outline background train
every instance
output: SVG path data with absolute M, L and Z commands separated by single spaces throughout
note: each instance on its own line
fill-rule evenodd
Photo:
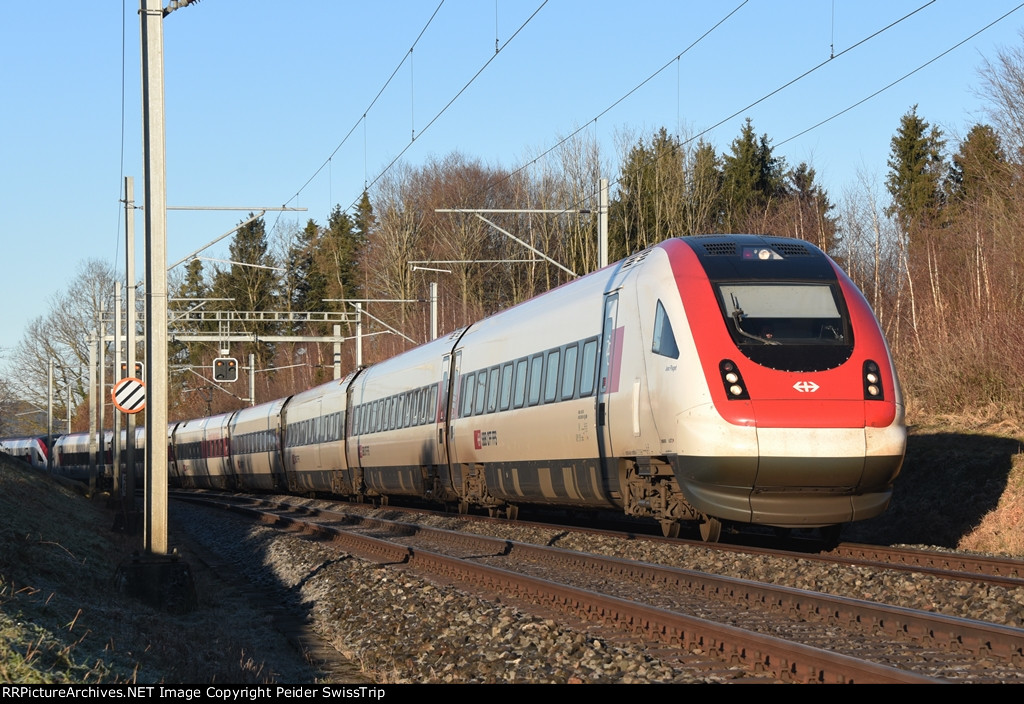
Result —
M 171 424 L 168 430 L 170 482 L 181 486 L 325 493 L 364 498 L 410 497 L 516 516 L 520 506 L 539 505 L 614 511 L 658 521 L 666 535 L 677 535 L 682 522 L 697 522 L 704 540 L 718 540 L 723 523 L 782 527 L 830 527 L 879 515 L 888 506 L 906 446 L 903 399 L 887 344 L 869 305 L 854 284 L 828 256 L 809 243 L 797 239 L 742 235 L 689 237 L 664 241 L 624 260 L 398 356 L 293 396 L 233 412 Z
M 32 437 L 24 437 L 0 439 L 0 451 L 38 468 L 47 468 L 50 449 L 47 445 L 45 436 L 34 436 Z

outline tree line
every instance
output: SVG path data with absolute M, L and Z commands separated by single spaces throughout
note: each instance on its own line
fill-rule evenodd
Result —
M 430 337 L 428 284 L 437 283 L 442 335 L 597 268 L 597 185 L 602 175 L 613 174 L 609 215 L 609 245 L 611 262 L 668 238 L 704 234 L 747 232 L 805 239 L 827 251 L 862 288 L 883 325 L 897 361 L 910 412 L 1019 417 L 1024 405 L 1021 319 L 1024 306 L 1024 197 L 1024 48 L 1006 50 L 978 70 L 989 121 L 973 125 L 959 138 L 932 124 L 912 105 L 895 126 L 883 179 L 865 175 L 837 201 L 821 185 L 811 163 L 790 165 L 748 118 L 726 150 L 661 128 L 648 135 L 622 132 L 612 161 L 593 140 L 576 135 L 515 171 L 458 153 L 392 168 L 350 208 L 333 207 L 325 222 L 278 222 L 269 233 L 263 218 L 244 218 L 230 246 L 229 264 L 191 260 L 171 278 L 172 310 L 181 331 L 216 333 L 225 327 L 206 313 L 277 311 L 296 314 L 284 322 L 252 320 L 230 323 L 254 335 L 330 335 L 329 325 L 301 314 L 322 312 L 351 313 L 357 301 L 365 313 L 364 363 L 378 362 Z M 87 338 L 102 308 L 110 314 L 117 275 L 103 263 L 92 260 L 7 356 L 23 383 L 0 377 L 1 436 L 15 426 L 14 411 L 41 405 L 48 359 L 58 360 L 57 419 L 71 406 L 76 430 L 85 425 Z M 331 378 L 334 354 L 329 343 L 277 344 L 234 344 L 231 356 L 255 358 L 257 402 L 288 395 Z M 219 354 L 216 344 L 177 341 L 171 345 L 171 417 L 190 417 L 240 407 L 243 394 L 208 382 L 210 361 Z M 343 371 L 356 364 L 352 343 L 343 345 Z

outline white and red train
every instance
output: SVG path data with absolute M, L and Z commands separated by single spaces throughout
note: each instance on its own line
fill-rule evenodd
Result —
M 321 492 L 357 497 L 414 497 L 515 516 L 522 505 L 612 510 L 659 521 L 666 535 L 677 535 L 682 522 L 695 522 L 706 540 L 717 540 L 724 522 L 792 528 L 830 527 L 877 516 L 887 508 L 904 456 L 906 437 L 902 396 L 885 338 L 864 296 L 837 265 L 815 246 L 797 239 L 746 235 L 689 237 L 664 241 L 624 260 L 408 352 L 293 396 L 239 411 L 173 424 L 169 429 L 171 482 L 182 486 Z
M 21 437 L 0 439 L 0 451 L 12 457 L 38 468 L 46 468 L 48 465 L 49 449 L 47 445 L 45 436 L 34 436 L 32 437 Z

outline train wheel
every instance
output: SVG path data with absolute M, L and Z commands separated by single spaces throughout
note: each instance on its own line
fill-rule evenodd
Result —
M 517 520 L 518 518 L 519 507 L 514 505 L 507 505 L 506 510 L 506 516 L 508 520 Z
M 679 538 L 681 526 L 678 521 L 670 520 L 662 520 L 660 522 L 664 537 L 671 538 Z
M 469 503 L 466 501 L 460 501 L 458 505 L 458 513 L 461 515 L 465 515 L 469 513 Z
M 719 519 L 712 517 L 705 517 L 704 521 L 700 523 L 699 528 L 701 538 L 704 542 L 713 543 L 718 542 L 721 536 L 722 525 Z

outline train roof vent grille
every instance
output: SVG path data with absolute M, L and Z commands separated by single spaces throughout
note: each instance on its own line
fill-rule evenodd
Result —
M 801 243 L 791 242 L 773 242 L 771 247 L 784 256 L 809 256 L 811 253 L 805 245 Z
M 623 262 L 622 269 L 626 269 L 643 261 L 651 251 L 650 247 L 628 258 Z
M 702 244 L 707 254 L 711 256 L 735 256 L 737 252 L 736 244 L 732 242 L 708 242 Z

